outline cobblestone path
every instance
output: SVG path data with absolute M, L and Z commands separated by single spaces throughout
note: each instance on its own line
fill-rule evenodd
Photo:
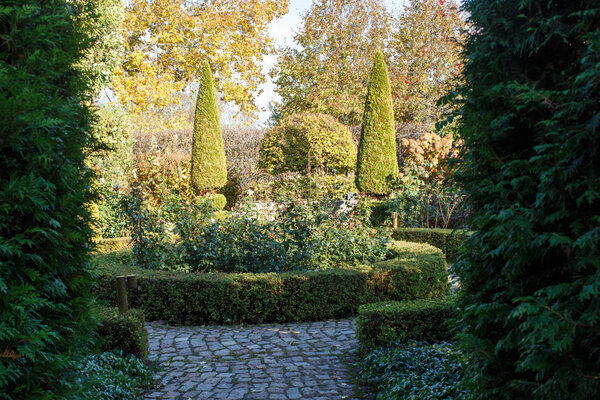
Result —
M 157 363 L 159 369 L 155 374 L 156 387 L 147 394 L 146 399 L 270 399 L 357 399 L 354 381 L 356 373 L 352 364 L 356 361 L 357 343 L 355 337 L 353 320 L 332 320 L 320 322 L 238 326 L 178 327 L 148 325 L 150 348 L 150 360 Z

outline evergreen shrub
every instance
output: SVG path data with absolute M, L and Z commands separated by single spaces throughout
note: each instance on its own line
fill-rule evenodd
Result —
M 90 100 L 90 83 L 76 67 L 88 45 L 86 34 L 73 23 L 78 6 L 66 1 L 5 0 L 0 8 L 0 189 L 0 354 L 0 396 L 4 399 L 79 399 L 79 390 L 74 378 L 66 373 L 74 367 L 74 360 L 88 348 L 94 323 L 89 313 L 91 276 L 88 261 L 92 232 L 90 225 L 89 205 L 92 199 L 90 173 L 84 163 L 84 153 L 95 145 L 91 132 L 92 115 L 86 105 Z
M 200 87 L 198 93 L 195 115 L 192 147 L 191 170 L 191 187 L 199 194 L 203 191 L 221 188 L 227 183 L 227 165 L 216 97 L 213 78 L 209 63 L 204 61 L 200 78 Z
M 396 145 L 396 139 L 392 98 L 386 65 L 381 50 L 375 57 L 369 80 L 368 91 L 365 103 L 358 153 L 356 176 L 356 186 L 362 192 L 379 195 L 389 193 L 391 189 L 390 182 L 396 180 L 399 174 Z
M 459 131 L 464 143 L 458 177 L 473 213 L 470 224 L 474 231 L 455 267 L 462 284 L 460 301 L 463 342 L 470 359 L 467 367 L 477 399 L 586 400 L 597 398 L 600 393 L 600 116 L 600 6 L 597 0 L 550 1 L 470 0 L 464 3 L 474 31 L 466 47 L 465 85 L 462 89 L 463 104 Z
M 125 355 L 133 355 L 144 360 L 148 354 L 148 334 L 144 326 L 145 322 L 144 313 L 140 310 L 130 309 L 127 314 L 120 314 L 117 307 L 101 307 L 98 312 L 99 316 L 99 324 L 96 329 L 99 351 L 104 352 L 119 350 Z M 113 298 L 117 297 L 113 290 Z
M 356 332 L 362 354 L 366 354 L 378 347 L 388 346 L 391 342 L 400 343 L 410 340 L 424 341 L 432 343 L 452 340 L 454 335 L 448 321 L 456 315 L 456 307 L 452 296 L 433 300 L 421 300 L 385 302 L 367 304 L 359 306 L 356 324 Z
M 296 271 L 280 273 L 207 273 L 168 271 L 156 271 L 120 264 L 117 257 L 110 258 L 100 255 L 102 262 L 97 265 L 98 283 L 94 291 L 100 300 L 114 302 L 114 276 L 134 274 L 138 276 L 138 289 L 129 293 L 130 306 L 143 310 L 147 320 L 164 320 L 172 324 L 190 325 L 281 322 L 316 320 L 347 317 L 355 314 L 360 305 L 380 301 L 438 298 L 448 295 L 449 287 L 445 262 L 441 251 L 428 245 L 397 242 L 393 249 L 395 258 L 370 265 L 313 271 Z

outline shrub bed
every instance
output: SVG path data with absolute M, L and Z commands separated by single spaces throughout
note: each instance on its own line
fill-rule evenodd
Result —
M 355 315 L 360 305 L 378 301 L 438 298 L 447 295 L 449 290 L 447 272 L 443 255 L 440 250 L 426 244 L 395 242 L 392 248 L 395 258 L 373 264 L 346 268 L 306 271 L 293 271 L 281 273 L 205 273 L 170 271 L 156 271 L 121 265 L 115 262 L 97 265 L 99 275 L 95 293 L 100 299 L 115 302 L 115 275 L 136 274 L 138 278 L 138 288 L 129 291 L 129 301 L 131 306 L 142 309 L 149 320 L 165 320 L 173 324 L 191 325 L 208 324 L 255 323 L 318 320 Z
M 98 336 L 98 344 L 100 352 L 107 352 L 116 350 L 120 350 L 126 355 L 132 355 L 143 359 L 147 357 L 148 353 L 148 335 L 144 325 L 145 321 L 144 314 L 141 310 L 134 309 L 130 309 L 126 315 L 120 314 L 117 308 L 111 307 L 101 307 L 98 313 L 100 325 L 95 329 Z
M 392 231 L 392 238 L 396 240 L 421 243 L 427 243 L 442 250 L 449 262 L 453 262 L 456 258 L 459 252 L 460 247 L 471 233 L 463 230 L 440 229 L 420 228 L 399 228 Z
M 385 346 L 392 342 L 404 342 L 411 339 L 421 341 L 434 342 L 451 340 L 453 335 L 447 323 L 448 319 L 454 316 L 455 312 L 454 301 L 452 297 L 448 296 L 444 298 L 395 302 L 382 302 L 362 305 L 359 309 L 356 326 L 357 336 L 363 355 L 378 347 Z

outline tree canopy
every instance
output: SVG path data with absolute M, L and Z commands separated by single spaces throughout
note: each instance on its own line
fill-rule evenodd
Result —
M 390 67 L 390 75 L 396 122 L 433 123 L 444 110 L 436 105 L 438 98 L 444 95 L 459 74 L 463 63 L 460 56 L 461 46 L 464 41 L 466 25 L 454 0 L 412 0 L 396 15 L 392 15 L 381 0 L 317 0 L 304 16 L 302 28 L 294 38 L 295 44 L 279 49 L 277 65 L 271 72 L 281 101 L 273 105 L 273 121 L 296 112 L 311 111 L 329 114 L 349 125 L 359 125 L 361 121 L 372 59 L 377 50 L 382 49 Z
M 390 25 L 390 16 L 381 0 L 316 0 L 303 18 L 303 26 L 294 38 L 297 45 L 279 49 L 278 62 L 272 72 L 277 92 L 281 97 L 281 102 L 274 105 L 274 119 L 278 120 L 293 113 L 307 111 L 330 114 L 349 126 L 360 124 L 368 77 L 373 58 L 377 50 L 384 47 Z
M 431 123 L 436 121 L 445 110 L 437 105 L 437 100 L 458 83 L 463 63 L 461 53 L 466 35 L 466 24 L 454 0 L 411 0 L 398 17 L 394 19 L 388 50 L 390 70 L 390 79 L 394 103 L 395 119 L 399 122 L 410 122 Z
M 217 89 L 225 101 L 234 102 L 243 112 L 252 113 L 257 110 L 254 101 L 258 93 L 258 86 L 265 81 L 261 64 L 263 57 L 273 47 L 267 29 L 269 22 L 287 11 L 288 0 L 219 0 L 197 1 L 175 0 L 132 0 L 127 6 L 124 26 L 125 42 L 125 53 L 124 60 L 114 79 L 114 88 L 120 101 L 139 110 L 163 107 L 176 99 L 173 95 L 199 79 L 203 60 L 209 59 L 215 71 Z

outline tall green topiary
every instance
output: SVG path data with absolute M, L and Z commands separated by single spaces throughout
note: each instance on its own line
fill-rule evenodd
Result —
M 192 149 L 191 170 L 191 184 L 196 193 L 206 190 L 222 188 L 227 183 L 227 168 L 216 97 L 213 79 L 209 63 L 205 60 L 200 79 L 200 86 L 197 99 Z
M 84 151 L 94 146 L 90 125 L 91 115 L 85 104 L 91 102 L 89 82 L 75 67 L 81 59 L 87 39 L 73 22 L 78 5 L 65 0 L 4 0 L 0 9 L 0 157 L 0 399 L 78 399 L 73 370 L 75 358 L 87 348 L 93 326 L 88 312 L 91 277 L 87 254 L 91 246 L 92 231 L 89 225 L 90 175 L 84 164 Z
M 471 357 L 470 374 L 476 399 L 589 400 L 600 396 L 600 113 L 600 3 L 596 0 L 548 1 L 529 0 L 469 0 L 464 3 L 474 28 L 466 49 L 465 85 L 460 132 L 464 140 L 464 156 L 458 177 L 472 208 L 471 224 L 474 231 L 456 267 L 463 286 L 460 303 L 463 327 L 463 342 Z
M 387 68 L 381 50 L 376 54 L 370 76 L 367 96 L 365 104 L 358 155 L 356 178 L 356 185 L 360 191 L 372 194 L 387 194 L 389 190 L 389 180 L 397 177 L 399 173 L 397 157 L 393 106 Z

